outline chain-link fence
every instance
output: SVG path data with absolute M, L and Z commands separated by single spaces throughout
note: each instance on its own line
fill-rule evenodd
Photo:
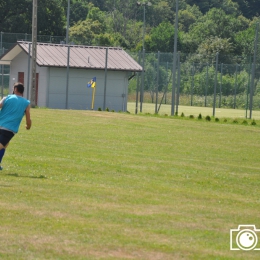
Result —
M 236 62 L 233 64 L 225 64 L 223 61 L 232 59 L 228 57 L 215 54 L 215 58 L 211 60 L 199 62 L 201 57 L 197 55 L 192 55 L 178 54 L 178 60 L 176 70 L 176 88 L 174 93 L 175 99 L 174 105 L 208 107 L 225 108 L 240 109 L 246 111 L 250 109 L 250 92 L 252 87 L 252 110 L 260 110 L 260 69 L 259 64 L 253 61 L 253 57 L 248 57 L 244 58 L 238 57 L 231 57 Z M 145 53 L 144 58 L 142 52 L 131 54 L 141 65 L 144 65 L 144 76 L 141 71 L 137 76 L 130 84 L 129 93 L 129 101 L 136 102 L 136 112 L 143 112 L 144 104 L 154 103 L 155 107 L 155 112 L 159 113 L 162 104 L 172 105 L 173 67 L 173 53 Z
M 205 56 L 193 54 L 188 54 L 178 53 L 177 58 L 176 76 L 173 77 L 173 53 L 149 53 L 143 52 L 133 53 L 129 53 L 134 59 L 144 67 L 144 72 L 139 73 L 130 80 L 128 102 L 135 102 L 135 112 L 142 112 L 146 104 L 154 104 L 154 112 L 159 114 L 162 105 L 172 105 L 172 99 L 173 93 L 172 91 L 174 77 L 176 87 L 174 94 L 175 99 L 174 105 L 178 114 L 178 106 L 205 107 L 240 109 L 250 116 L 249 110 L 260 110 L 260 51 L 260 37 L 258 37 L 258 25 L 257 27 L 253 54 L 247 57 L 242 57 L 222 55 L 215 53 Z M 3 53 L 18 40 L 31 41 L 31 35 L 27 34 L 23 34 L 1 33 L 0 50 Z M 60 43 L 65 41 L 65 36 L 44 36 L 38 35 L 38 42 Z M 0 83 L 3 89 L 8 88 L 9 76 L 9 67 L 1 65 L 1 78 Z
M 2 52 L 5 52 L 9 49 L 18 41 L 32 41 L 32 36 L 31 34 L 23 33 L 10 33 L 0 32 L 0 50 L 2 50 Z M 38 42 L 49 43 L 60 44 L 61 42 L 65 42 L 66 38 L 65 36 L 59 36 L 41 35 L 37 35 L 37 40 Z
M 10 71 L 9 66 L 0 65 L 0 89 L 1 97 L 2 97 L 8 94 L 9 90 L 9 77 Z

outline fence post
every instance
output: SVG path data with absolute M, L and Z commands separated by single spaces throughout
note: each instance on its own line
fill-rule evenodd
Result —
M 191 100 L 190 105 L 193 106 L 193 95 L 194 81 L 194 76 L 195 72 L 194 69 L 195 71 L 194 67 L 194 63 L 193 62 L 192 69 L 192 75 L 191 90 Z
M 238 68 L 238 64 L 236 64 L 235 80 L 234 97 L 234 103 L 233 107 L 235 110 L 236 106 L 236 98 L 237 84 L 237 76 Z
M 222 82 L 223 68 L 223 63 L 221 63 L 221 69 L 220 82 L 220 86 L 219 101 L 219 108 L 221 108 L 221 103 L 222 99 L 221 101 L 222 95 Z
M 31 61 L 31 56 L 30 58 L 31 54 L 31 47 L 32 43 L 29 43 L 28 48 L 28 64 L 27 79 L 27 99 L 29 99 L 29 95 L 30 89 L 29 90 L 30 86 L 30 73 L 31 67 L 30 69 Z
M 207 97 L 208 83 L 208 68 L 209 64 L 207 62 L 206 73 L 206 80 L 205 95 L 205 107 L 207 107 Z
M 158 54 L 157 67 L 157 77 L 156 90 L 156 94 L 155 109 L 155 114 L 159 113 L 158 112 L 158 96 L 159 80 L 159 69 L 160 57 L 160 53 L 158 50 Z
M 105 111 L 106 107 L 106 97 L 107 81 L 107 73 L 108 57 L 108 48 L 106 48 L 105 57 L 105 75 L 104 90 L 104 94 L 103 107 L 103 111 Z
M 139 71 L 137 75 L 137 79 L 136 94 L 136 101 L 135 114 L 139 113 L 138 112 L 138 100 L 139 86 Z M 140 65 L 140 61 L 141 57 L 140 59 L 141 54 L 140 56 L 140 50 L 138 53 L 138 62 Z
M 252 119 L 253 100 L 254 86 L 255 75 L 256 63 L 257 49 L 258 33 L 259 23 L 257 23 L 256 28 L 256 34 L 254 48 L 254 57 L 252 69 L 251 88 L 250 86 L 250 102 L 249 104 L 250 114 L 249 118 Z
M 143 99 L 144 91 L 144 78 L 145 62 L 145 49 L 143 49 L 143 58 L 142 62 L 143 60 L 142 73 L 141 83 L 140 98 L 140 112 L 142 112 Z
M 168 83 L 169 79 L 168 72 L 168 61 L 166 64 L 167 78 L 167 90 L 168 88 Z M 165 91 L 165 104 L 167 104 L 167 91 Z
M 37 4 L 37 0 L 33 0 L 33 8 L 32 27 L 32 56 L 31 75 L 31 107 L 35 107 L 36 105 L 36 77 L 37 59 L 37 12 L 38 8 Z
M 251 84 L 250 80 L 251 74 L 250 76 L 251 66 L 251 56 L 250 54 L 250 59 L 248 67 L 248 84 L 247 88 L 246 101 L 246 120 L 248 117 L 247 118 L 248 111 L 248 97 L 250 89 L 250 82 Z
M 216 58 L 216 62 L 215 77 L 214 89 L 214 93 L 213 108 L 213 115 L 215 118 L 215 114 L 216 100 L 216 93 L 217 83 L 218 67 L 218 60 L 219 54 L 217 51 Z
M 68 47 L 67 54 L 67 64 L 66 79 L 66 104 L 65 108 L 68 109 L 68 104 L 69 88 L 69 78 L 70 62 L 70 45 L 66 46 Z
M 181 72 L 181 68 L 180 55 L 180 51 L 178 54 L 178 75 L 177 82 L 178 80 L 177 85 L 177 91 L 176 106 L 176 115 L 178 115 L 179 98 L 180 92 L 180 88 Z
M 179 4 L 178 0 L 176 0 L 175 24 L 174 35 L 174 51 L 173 56 L 174 54 L 173 61 L 173 71 L 172 92 L 172 100 L 171 115 L 174 115 L 175 100 L 175 96 L 176 80 L 176 67 L 177 53 L 177 49 L 178 31 L 178 4 Z

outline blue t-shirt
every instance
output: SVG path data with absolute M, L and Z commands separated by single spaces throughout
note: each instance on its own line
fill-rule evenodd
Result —
M 17 133 L 19 129 L 20 124 L 23 117 L 26 109 L 30 103 L 30 101 L 22 97 L 12 94 L 14 95 L 8 95 L 4 101 L 0 114 L 0 128 L 5 128 L 3 129 L 9 130 L 15 133 Z

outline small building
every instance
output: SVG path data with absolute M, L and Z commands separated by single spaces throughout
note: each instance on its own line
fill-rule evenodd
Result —
M 100 47 L 73 45 L 37 43 L 36 92 L 35 102 L 37 106 L 60 109 L 92 109 L 92 93 L 93 89 L 87 87 L 88 82 L 96 76 L 96 83 L 94 105 L 93 109 L 97 110 L 98 108 L 119 111 L 127 111 L 128 84 L 130 79 L 134 76 L 136 72 L 141 72 L 142 68 L 134 59 L 121 48 L 108 47 Z M 31 42 L 17 42 L 17 44 L 6 53 L 0 57 L 0 64 L 10 65 L 10 78 L 9 87 L 11 92 L 14 83 L 18 81 L 22 82 L 25 87 L 24 97 L 30 99 L 30 89 L 31 53 Z

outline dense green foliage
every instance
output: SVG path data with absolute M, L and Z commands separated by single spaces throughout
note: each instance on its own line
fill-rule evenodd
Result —
M 176 9 L 175 1 L 165 0 L 151 0 L 151 5 L 147 5 L 148 1 L 143 2 L 138 6 L 135 0 L 109 0 L 105 1 L 97 0 L 70 0 L 70 32 L 71 40 L 79 44 L 121 46 L 128 50 L 137 51 L 142 49 L 142 43 L 144 24 L 144 10 L 145 12 L 145 43 L 146 51 L 156 51 L 167 52 L 172 51 L 175 14 Z M 233 55 L 247 55 L 252 53 L 252 41 L 254 37 L 254 27 L 260 12 L 260 7 L 255 0 L 248 1 L 236 0 L 205 0 L 201 1 L 191 0 L 179 0 L 179 50 L 183 53 L 199 53 L 203 56 L 207 56 L 212 52 L 218 51 L 222 54 Z M 3 0 L 0 4 L 0 31 L 7 32 L 31 33 L 32 0 Z M 49 35 L 65 35 L 68 0 L 47 0 L 38 2 L 38 33 Z
M 2 0 L 0 3 L 0 31 L 7 32 L 27 33 L 31 33 L 32 9 L 32 0 Z M 44 1 L 38 1 L 38 33 L 46 35 L 60 35 L 64 33 L 64 25 L 66 21 L 65 10 L 65 6 L 66 0 L 46 0 Z

